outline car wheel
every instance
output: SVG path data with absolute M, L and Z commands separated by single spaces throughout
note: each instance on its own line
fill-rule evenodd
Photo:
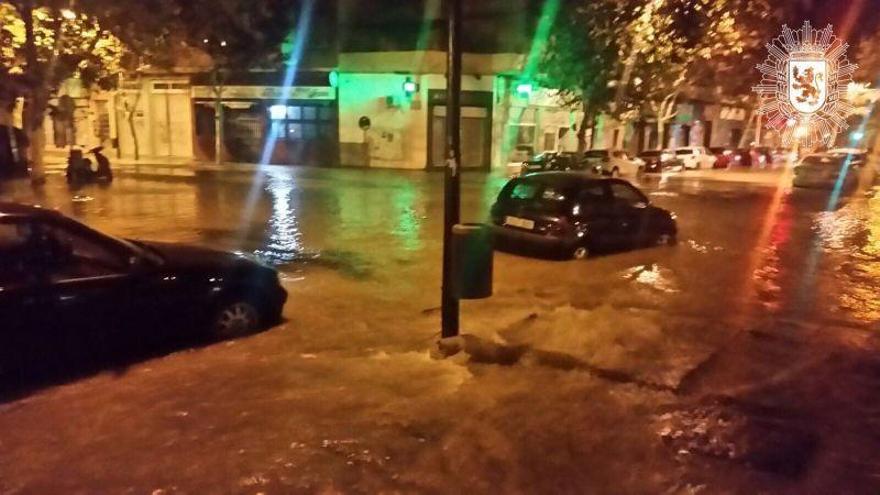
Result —
M 659 235 L 656 239 L 656 244 L 659 246 L 671 246 L 676 244 L 677 240 L 675 234 L 664 233 Z
M 618 168 L 616 167 L 614 167 L 611 171 L 610 176 L 614 178 L 616 178 L 620 176 L 620 172 Z
M 588 247 L 584 246 L 577 246 L 572 250 L 571 254 L 571 258 L 576 260 L 580 260 L 589 257 L 590 253 Z
M 262 319 L 258 306 L 249 300 L 240 298 L 232 298 L 219 306 L 212 321 L 212 326 L 211 330 L 216 337 L 225 339 L 239 337 L 250 334 L 260 329 Z

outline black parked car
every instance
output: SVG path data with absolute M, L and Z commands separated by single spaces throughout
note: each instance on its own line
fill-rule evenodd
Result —
M 574 258 L 583 258 L 597 250 L 655 244 L 672 244 L 676 241 L 677 227 L 674 214 L 652 205 L 644 194 L 625 180 L 598 178 L 588 174 L 573 172 L 544 172 L 513 179 L 504 186 L 491 210 L 492 223 L 495 227 L 496 241 L 501 247 L 520 245 L 539 248 L 543 251 Z
M 644 166 L 643 172 L 648 173 L 661 173 L 667 169 L 682 169 L 684 165 L 682 160 L 676 157 L 674 152 L 670 150 L 644 150 L 636 156 L 644 162 Z
M 102 234 L 57 212 L 36 207 L 0 203 L 0 377 L 13 368 L 28 369 L 28 364 L 78 358 L 104 357 L 116 350 L 149 348 L 148 344 L 202 334 L 223 338 L 239 336 L 278 322 L 287 297 L 275 270 L 237 255 L 184 245 L 124 240 Z
M 541 153 L 522 163 L 520 174 L 524 174 L 541 171 L 549 171 L 554 170 L 558 171 L 573 170 L 577 170 L 584 167 L 576 153 L 570 152 L 551 152 Z

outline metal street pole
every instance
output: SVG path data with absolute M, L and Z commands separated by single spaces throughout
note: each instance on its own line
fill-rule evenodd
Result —
M 441 314 L 442 337 L 453 337 L 459 334 L 459 302 L 452 290 L 452 275 L 453 260 L 452 229 L 460 220 L 460 105 L 462 57 L 460 39 L 460 30 L 462 6 L 461 0 L 447 0 L 448 38 L 447 65 L 446 118 L 446 158 L 444 189 L 444 221 L 443 244 L 442 289 Z

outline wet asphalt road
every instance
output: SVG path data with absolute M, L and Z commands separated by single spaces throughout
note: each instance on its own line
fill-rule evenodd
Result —
M 557 327 L 584 325 L 611 329 L 587 344 L 565 335 L 540 344 L 558 352 L 576 344 L 590 347 L 589 354 L 574 353 L 588 373 L 522 365 L 505 367 L 429 359 L 426 354 L 437 337 L 442 213 L 442 176 L 415 172 L 271 168 L 261 180 L 180 182 L 121 178 L 107 188 L 92 186 L 72 192 L 55 176 L 41 192 L 20 183 L 4 184 L 0 197 L 58 208 L 97 228 L 123 237 L 184 242 L 255 253 L 279 267 L 291 296 L 284 325 L 248 339 L 188 350 L 38 390 L 0 403 L 0 493 L 273 493 L 505 491 L 509 492 L 688 493 L 748 493 L 755 489 L 784 493 L 821 493 L 843 487 L 842 493 L 875 493 L 880 484 L 880 398 L 880 364 L 875 357 L 880 305 L 880 199 L 869 186 L 837 199 L 825 191 L 791 190 L 784 177 L 751 184 L 675 177 L 641 182 L 653 202 L 678 214 L 679 245 L 604 255 L 577 263 L 496 254 L 495 298 L 463 304 L 463 331 L 513 341 L 522 336 L 519 321 L 547 321 L 547 336 Z M 678 446 L 682 422 L 703 435 L 716 407 L 724 408 L 724 426 L 738 421 L 728 405 L 717 406 L 716 395 L 775 408 L 753 424 L 775 421 L 794 426 L 794 450 L 811 452 L 793 473 L 780 468 L 754 469 L 753 461 L 718 464 L 719 454 L 687 457 L 700 448 Z M 483 221 L 505 178 L 471 174 L 463 179 L 463 221 Z M 863 417 L 843 429 L 846 418 L 828 413 L 829 389 L 851 371 L 859 380 L 837 387 L 863 398 L 838 408 Z M 785 417 L 777 399 L 809 412 L 810 419 Z M 806 381 L 801 377 L 819 372 L 824 378 Z
M 298 280 L 312 267 L 329 268 L 360 279 L 390 282 L 389 291 L 394 292 L 418 286 L 429 301 L 436 286 L 442 223 L 442 177 L 414 172 L 295 169 L 275 168 L 256 182 L 204 181 L 196 184 L 123 179 L 104 189 L 94 185 L 74 192 L 56 180 L 37 195 L 24 184 L 9 185 L 0 197 L 57 208 L 95 227 L 120 236 L 152 240 L 189 242 L 223 249 L 253 252 Z M 683 311 L 735 313 L 741 309 L 770 311 L 791 317 L 840 319 L 853 324 L 869 324 L 880 320 L 880 300 L 874 297 L 880 274 L 880 204 L 869 188 L 834 199 L 822 190 L 792 190 L 780 175 L 780 187 L 732 182 L 707 181 L 672 175 L 667 181 L 651 178 L 638 183 L 655 203 L 678 214 L 681 246 L 673 250 L 614 254 L 575 267 L 503 254 L 498 255 L 499 286 L 507 286 L 506 276 L 551 280 L 584 272 L 600 282 L 607 272 L 631 267 L 635 259 L 671 269 L 687 295 Z M 506 178 L 481 175 L 465 176 L 463 188 L 462 221 L 486 222 L 488 209 Z

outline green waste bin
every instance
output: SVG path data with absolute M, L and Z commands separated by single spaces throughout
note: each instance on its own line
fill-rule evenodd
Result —
M 477 299 L 486 298 L 492 296 L 493 278 L 493 254 L 492 229 L 490 225 L 472 223 L 454 225 L 452 231 L 453 256 L 452 265 L 452 274 L 453 294 L 459 299 Z

